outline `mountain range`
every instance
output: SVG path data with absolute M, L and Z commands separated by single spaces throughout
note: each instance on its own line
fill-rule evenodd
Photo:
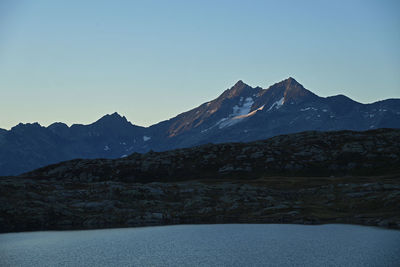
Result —
M 104 116 L 94 123 L 87 125 L 75 124 L 70 127 L 60 121 L 44 127 L 37 123 L 19 124 L 9 130 L 0 129 L 0 175 L 17 175 L 46 165 L 77 158 L 119 158 L 128 156 L 134 152 L 163 151 L 200 145 L 209 143 L 246 142 L 264 139 L 274 136 L 311 130 L 322 131 L 352 130 L 359 131 L 381 128 L 400 128 L 400 99 L 389 99 L 368 104 L 359 103 L 343 95 L 321 97 L 306 89 L 292 77 L 264 89 L 258 86 L 254 88 L 240 81 L 225 91 L 217 98 L 167 120 L 148 127 L 143 127 L 132 124 L 125 117 L 115 113 Z

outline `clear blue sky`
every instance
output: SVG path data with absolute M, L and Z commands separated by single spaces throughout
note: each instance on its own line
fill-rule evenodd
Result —
M 90 123 L 107 113 L 118 112 L 126 116 L 133 123 L 146 126 L 169 118 L 214 98 L 240 79 L 252 86 L 265 87 L 291 76 L 315 93 L 321 96 L 344 94 L 358 101 L 365 103 L 383 99 L 400 97 L 400 1 L 393 0 L 297 1 L 124 1 L 52 1 L 34 0 L 30 1 L 0 0 L 0 128 L 9 128 L 19 122 L 38 122 L 45 126 L 56 121 L 70 123 Z

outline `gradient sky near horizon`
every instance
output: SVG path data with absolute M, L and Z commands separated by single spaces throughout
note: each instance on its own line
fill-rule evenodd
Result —
M 216 97 L 240 79 L 252 86 L 267 87 L 290 76 L 294 78 L 308 89 L 321 96 L 344 94 L 364 104 L 387 98 L 400 98 L 400 1 L 393 0 L 289 1 L 217 1 L 102 1 L 0 0 L 0 128 L 9 128 L 21 122 L 37 122 L 46 126 L 57 121 L 88 124 L 108 113 L 119 112 L 134 124 L 147 126 L 172 117 L 197 106 Z

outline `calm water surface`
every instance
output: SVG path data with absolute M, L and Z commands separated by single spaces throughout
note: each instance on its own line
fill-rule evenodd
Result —
M 400 231 L 349 225 L 329 225 L 317 226 L 256 224 L 232 224 L 228 225 L 188 225 L 100 230 L 76 231 L 55 231 L 0 234 L 0 266 L 400 266 Z

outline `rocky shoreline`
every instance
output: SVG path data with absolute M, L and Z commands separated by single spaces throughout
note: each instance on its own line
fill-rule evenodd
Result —
M 400 229 L 400 209 L 399 130 L 381 130 L 367 133 L 340 132 L 336 133 L 307 133 L 283 136 L 255 143 L 210 145 L 161 153 L 135 154 L 127 158 L 115 160 L 76 160 L 49 166 L 17 177 L 0 177 L 0 232 L 69 229 L 84 229 L 179 224 L 220 223 L 286 223 L 309 224 L 340 223 L 370 225 Z M 329 167 L 345 159 L 347 163 L 333 170 Z M 271 154 L 276 165 L 267 164 Z M 279 170 L 288 175 L 274 175 Z M 292 169 L 294 160 L 299 169 Z M 246 165 L 252 170 L 242 170 Z M 323 175 L 328 170 L 332 175 Z M 311 172 L 315 175 L 300 175 Z M 223 169 L 226 164 L 233 167 Z M 361 176 L 354 173 L 367 173 Z
M 160 183 L 156 182 L 144 184 L 138 183 L 107 182 L 87 183 L 67 183 L 43 180 L 38 181 L 10 178 L 1 180 L 1 203 L 0 232 L 7 232 L 58 229 L 83 229 L 178 224 L 221 223 L 287 223 L 308 224 L 343 223 L 379 226 L 400 229 L 400 190 L 399 175 L 380 177 L 337 177 L 333 178 L 285 177 L 272 177 L 247 181 L 191 181 L 172 183 Z

